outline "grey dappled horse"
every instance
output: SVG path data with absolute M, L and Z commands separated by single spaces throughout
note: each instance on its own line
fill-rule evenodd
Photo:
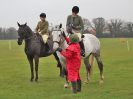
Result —
M 48 42 L 50 44 L 44 44 L 40 35 L 36 35 L 38 34 L 33 32 L 32 31 L 28 25 L 27 27 L 27 24 L 20 25 L 18 22 L 19 29 L 18 30 L 18 44 L 21 45 L 24 39 L 25 43 L 25 52 L 27 56 L 28 61 L 29 61 L 31 72 L 31 79 L 29 80 L 33 81 L 34 77 L 34 66 L 33 59 L 35 63 L 35 72 L 36 74 L 35 81 L 38 81 L 38 71 L 39 57 L 46 57 L 54 53 L 52 52 L 50 52 L 49 49 L 50 49 L 49 47 L 50 45 L 52 50 L 52 43 L 53 45 L 52 36 L 49 37 Z
M 86 65 L 87 77 L 87 81 L 89 81 L 90 80 L 91 66 L 89 62 L 89 59 L 90 55 L 94 55 L 94 56 L 96 59 L 100 72 L 100 83 L 102 83 L 104 78 L 103 73 L 103 65 L 100 55 L 100 42 L 97 37 L 91 34 L 84 34 L 83 43 L 84 41 L 85 51 L 85 57 L 82 57 L 82 58 L 84 61 L 85 67 Z M 65 40 L 62 34 L 64 31 L 65 30 L 59 29 L 57 30 L 52 32 L 53 38 L 53 43 L 54 41 L 53 45 L 53 49 L 55 50 L 59 47 L 63 48 L 61 49 L 66 49 L 68 46 L 67 42 Z M 65 59 L 58 51 L 57 53 L 58 55 L 61 63 L 64 69 L 67 69 L 65 68 L 66 66 Z M 65 34 L 68 36 L 68 35 L 66 32 Z

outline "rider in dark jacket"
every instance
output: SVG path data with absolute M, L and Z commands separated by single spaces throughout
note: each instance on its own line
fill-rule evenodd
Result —
M 78 15 L 79 11 L 79 7 L 78 6 L 74 6 L 72 9 L 72 15 L 70 15 L 67 17 L 66 28 L 67 32 L 70 33 L 76 33 L 78 35 L 80 42 L 79 42 L 81 49 L 81 55 L 84 56 L 85 56 L 85 50 L 83 42 L 81 38 L 82 36 L 82 34 L 84 30 L 84 26 L 83 21 L 81 17 L 81 16 Z

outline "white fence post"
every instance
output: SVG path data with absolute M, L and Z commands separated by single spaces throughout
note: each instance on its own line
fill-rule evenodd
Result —
M 12 48 L 11 40 L 8 41 L 9 49 L 10 51 Z

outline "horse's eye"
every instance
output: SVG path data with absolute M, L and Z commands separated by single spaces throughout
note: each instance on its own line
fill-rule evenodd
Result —
M 59 37 L 61 36 L 60 34 Z

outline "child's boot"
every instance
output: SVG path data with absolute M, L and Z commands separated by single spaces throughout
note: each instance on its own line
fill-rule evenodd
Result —
M 72 84 L 72 90 L 75 95 L 77 93 L 76 82 L 71 82 Z

